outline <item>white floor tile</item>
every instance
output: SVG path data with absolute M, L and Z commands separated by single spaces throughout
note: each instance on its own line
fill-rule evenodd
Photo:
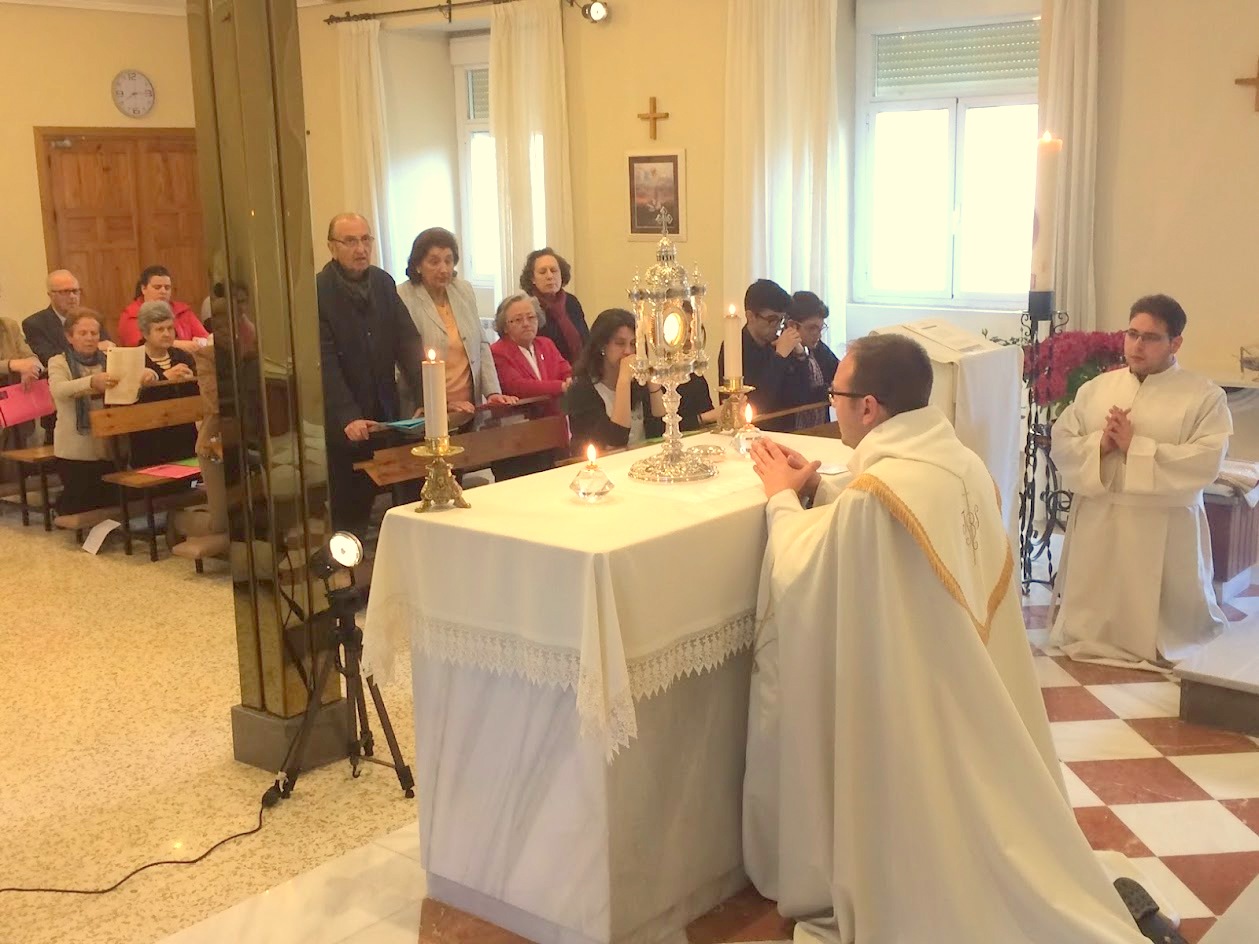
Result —
M 1135 719 L 1179 716 L 1180 687 L 1173 682 L 1150 682 L 1100 685 L 1088 685 L 1089 691 L 1122 719 Z
M 1078 686 L 1080 682 L 1071 675 L 1051 658 L 1043 656 L 1037 656 L 1033 659 L 1036 670 L 1040 688 Z
M 1239 820 L 1227 809 L 1215 801 L 1181 802 L 1117 805 L 1109 807 L 1156 856 L 1190 855 L 1248 851 L 1259 851 L 1259 836 Z
M 1095 793 L 1069 768 L 1063 763 L 1062 771 L 1069 801 L 1073 808 L 1086 807 L 1096 807 L 1105 805 Z
M 1181 919 L 1188 919 L 1212 917 L 1212 913 L 1182 881 L 1158 858 L 1135 858 L 1129 860 L 1139 873 L 1141 878 L 1147 878 L 1151 884 L 1156 885 L 1160 893 L 1167 898 Z
M 1109 719 L 1103 720 L 1056 722 L 1050 724 L 1052 734 L 1059 757 L 1063 762 L 1094 760 L 1107 760 L 1153 758 L 1162 757 L 1161 753 L 1122 720 Z
M 336 944 L 349 936 L 393 917 L 405 906 L 423 900 L 423 877 L 419 862 L 371 843 L 344 855 L 165 939 L 161 944 L 221 944 L 230 940 L 234 944 Z
M 418 822 L 414 822 L 402 827 L 386 836 L 376 840 L 376 844 L 419 862 L 421 861 Z
M 1040 649 L 1044 655 L 1048 657 L 1063 657 L 1065 654 L 1063 650 L 1057 647 L 1049 646 L 1044 646 Z
M 1195 782 L 1216 799 L 1246 799 L 1259 798 L 1259 754 L 1251 753 L 1226 754 L 1174 757 L 1169 759 Z
M 384 920 L 371 925 L 345 938 L 340 944 L 416 944 L 419 935 L 422 901 L 415 901 L 407 904 Z

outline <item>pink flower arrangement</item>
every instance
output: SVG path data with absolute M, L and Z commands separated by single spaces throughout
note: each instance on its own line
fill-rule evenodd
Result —
M 1080 387 L 1089 380 L 1103 373 L 1124 366 L 1124 335 L 1122 331 L 1106 332 L 1063 331 L 1041 342 L 1035 359 L 1030 346 L 1025 346 L 1024 377 L 1031 384 L 1035 403 L 1049 408 L 1051 417 L 1055 417 L 1072 402 Z

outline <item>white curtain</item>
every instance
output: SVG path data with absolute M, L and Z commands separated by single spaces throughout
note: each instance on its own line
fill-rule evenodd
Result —
M 490 124 L 496 152 L 500 241 L 500 292 L 507 293 L 515 287 L 525 256 L 533 249 L 549 244 L 572 262 L 574 257 L 571 179 L 561 8 L 562 0 L 520 0 L 491 7 L 490 52 Z
M 741 300 L 746 286 L 759 277 L 772 278 L 789 291 L 806 290 L 818 293 L 831 308 L 830 337 L 844 338 L 843 310 L 849 293 L 848 266 L 854 23 L 850 0 L 729 0 L 725 78 L 725 155 L 724 279 L 728 298 Z
M 339 26 L 339 38 L 343 173 L 345 193 L 344 211 L 361 213 L 368 221 L 378 241 L 378 264 L 388 269 L 393 264 L 388 213 L 388 147 L 384 105 L 385 97 L 379 37 L 380 25 L 378 21 L 360 21 Z
M 1069 313 L 1072 328 L 1093 330 L 1096 324 L 1096 283 L 1094 265 L 1094 235 L 1098 94 L 1098 34 L 1099 0 L 1045 0 L 1045 19 L 1049 21 L 1048 55 L 1041 60 L 1047 64 L 1041 104 L 1042 128 L 1064 139 L 1058 194 L 1058 222 L 1055 261 L 1056 300 L 1058 308 Z

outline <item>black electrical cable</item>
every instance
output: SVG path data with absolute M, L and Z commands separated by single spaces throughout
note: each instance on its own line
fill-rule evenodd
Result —
M 198 857 L 188 860 L 162 860 L 149 863 L 134 870 L 109 887 L 101 889 L 75 889 L 35 887 L 31 888 L 20 887 L 0 888 L 0 893 L 59 893 L 66 894 L 99 895 L 111 892 L 142 871 L 161 865 L 188 865 L 200 862 L 221 846 L 233 840 L 256 834 L 262 828 L 264 810 L 276 805 L 281 800 L 279 786 L 273 785 L 263 795 L 258 814 L 258 825 L 252 829 L 235 834 L 217 842 Z

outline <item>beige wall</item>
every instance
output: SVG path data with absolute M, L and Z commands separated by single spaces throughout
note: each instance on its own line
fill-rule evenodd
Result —
M 1103 0 L 1100 27 L 1100 89 L 1096 237 L 1099 327 L 1113 329 L 1125 324 L 1130 303 L 1143 294 L 1162 291 L 1177 297 L 1191 318 L 1181 359 L 1190 367 L 1235 358 L 1239 344 L 1259 341 L 1259 265 L 1256 261 L 1256 222 L 1259 216 L 1259 114 L 1254 111 L 1255 90 L 1234 86 L 1234 77 L 1254 75 L 1259 31 L 1259 4 L 1252 0 L 1213 0 L 1191 4 L 1182 0 Z
M 0 4 L 0 36 L 5 36 L 4 53 L 0 58 L 0 86 L 7 90 L 0 108 L 0 180 L 4 180 L 3 223 L 0 227 L 0 316 L 20 318 L 48 304 L 44 289 L 47 268 L 33 128 L 51 126 L 84 127 L 191 127 L 193 116 L 187 33 L 183 17 L 114 13 Z M 156 104 L 144 119 L 125 118 L 113 105 L 110 88 L 113 75 L 125 69 L 143 70 L 155 84 Z M 91 286 L 85 286 L 85 302 L 91 303 Z

